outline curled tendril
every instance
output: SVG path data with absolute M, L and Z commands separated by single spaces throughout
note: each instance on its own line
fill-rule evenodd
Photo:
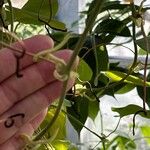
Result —
M 138 114 L 143 113 L 144 113 L 145 116 L 147 116 L 147 114 L 146 110 L 140 110 L 136 112 L 133 117 L 133 135 L 135 135 L 135 119 Z
M 19 117 L 24 118 L 25 116 L 25 114 L 23 113 L 19 113 L 8 117 L 6 121 L 4 122 L 4 126 L 7 128 L 9 128 L 13 126 L 15 122 L 14 118 Z
M 50 50 L 48 51 L 50 51 L 48 54 L 48 52 L 41 54 L 40 53 L 35 55 L 33 58 L 33 61 L 36 62 L 40 61 L 41 58 L 45 58 L 44 59 L 49 61 L 53 63 L 54 65 L 55 63 L 55 67 L 54 74 L 53 74 L 55 78 L 61 81 L 66 81 L 69 77 L 74 78 L 72 77 L 76 78 L 78 75 L 75 71 L 71 70 L 70 73 L 70 77 L 66 72 L 66 62 L 62 59 L 59 58 L 52 54 Z
M 20 66 L 20 58 L 21 60 L 24 56 L 25 54 L 25 50 L 24 48 L 20 56 L 15 54 L 14 57 L 15 55 L 16 61 L 16 75 L 18 78 L 23 77 L 23 75 L 19 73 L 21 72 L 19 72 Z
M 67 80 L 68 79 L 68 75 L 64 74 L 61 75 L 57 70 L 54 70 L 54 77 L 60 81 L 62 81 L 62 82 Z

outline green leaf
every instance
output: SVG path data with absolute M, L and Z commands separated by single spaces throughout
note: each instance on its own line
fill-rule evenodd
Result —
M 47 131 L 46 136 L 48 138 L 52 137 L 55 133 L 58 129 L 58 133 L 55 139 L 55 140 L 58 139 L 65 139 L 66 137 L 66 114 L 65 114 L 62 112 L 61 111 L 57 119 L 51 128 Z M 40 127 L 41 129 L 45 127 L 50 121 L 54 115 L 54 113 L 56 110 L 56 108 L 51 107 L 47 114 L 47 115 L 45 119 L 41 125 Z
M 137 90 L 138 94 L 142 100 L 144 97 L 144 90 L 142 86 L 137 86 Z M 146 102 L 150 108 L 150 87 L 147 87 L 146 90 Z M 147 81 L 150 81 L 150 72 L 147 77 Z
M 89 101 L 88 112 L 88 116 L 94 121 L 99 111 L 99 102 L 97 101 Z
M 36 14 L 40 13 L 38 14 L 42 16 L 46 15 L 47 17 L 50 16 L 54 17 L 56 14 L 58 10 L 58 0 L 49 0 L 51 1 L 47 0 L 37 0 L 39 1 L 32 0 L 28 0 L 28 2 L 23 6 L 22 10 L 24 10 L 35 13 Z
M 110 78 L 112 82 L 118 82 L 119 81 L 127 75 L 128 74 L 118 71 L 104 71 L 106 72 L 102 72 L 109 78 Z M 123 81 L 126 83 L 127 83 L 135 85 L 143 86 L 144 81 L 141 79 L 135 76 L 131 75 L 129 75 L 126 80 Z M 146 86 L 150 86 L 150 82 L 146 82 Z
M 141 131 L 144 137 L 149 137 L 150 133 L 150 126 L 146 125 L 148 126 L 143 126 L 141 127 Z M 145 140 L 149 146 L 150 144 L 150 138 L 142 138 L 145 139 Z
M 108 53 L 106 47 L 107 46 L 101 46 L 97 48 L 96 47 L 95 53 L 96 67 L 96 75 L 94 83 L 96 87 L 98 84 L 98 82 L 101 71 L 105 71 L 108 70 L 109 66 L 109 62 Z
M 130 149 L 131 150 L 136 150 L 136 145 L 133 140 L 129 139 L 131 138 L 125 138 L 127 137 L 120 136 L 117 140 L 119 144 L 119 148 L 122 150 Z
M 129 37 L 131 36 L 129 28 L 127 27 L 126 26 L 122 21 L 111 19 L 108 19 L 104 20 L 98 24 L 95 30 L 95 33 L 99 34 L 106 33 L 104 34 L 110 33 L 108 34 L 115 35 Z
M 119 131 L 119 133 L 117 132 L 116 131 L 117 136 L 115 137 L 110 141 L 108 142 L 110 143 L 106 144 L 106 149 L 110 150 L 108 149 L 115 150 L 117 149 L 122 150 L 136 150 L 136 144 L 135 143 L 130 137 L 122 135 L 122 132 L 121 135 Z
M 123 88 L 126 84 L 127 83 L 120 83 L 120 84 L 114 87 L 106 89 L 102 94 L 104 95 L 108 95 L 114 97 L 115 99 L 115 94 L 119 94 L 117 92 Z M 121 90 L 120 93 L 121 95 Z M 98 90 L 98 89 L 97 88 L 97 90 Z M 99 91 L 100 91 L 100 90 L 99 89 Z M 123 92 L 123 91 L 122 90 L 122 92 Z M 125 92 L 125 91 L 124 90 L 124 92 Z
M 111 1 L 107 2 L 104 4 L 103 10 L 102 8 L 101 12 L 108 10 L 122 10 L 128 7 L 129 6 L 130 8 L 129 4 L 120 4 L 120 2 L 118 1 L 114 1 L 110 2 Z
M 67 113 L 74 117 L 75 118 L 79 121 L 84 125 L 85 122 L 88 116 L 88 109 L 89 103 L 88 99 L 84 97 L 79 96 L 74 98 L 74 102 L 71 107 L 67 107 Z M 79 135 L 81 130 L 82 130 L 83 126 L 79 124 L 73 119 L 68 116 L 69 120 L 70 121 L 72 125 L 78 133 Z
M 24 24 L 31 24 L 38 25 L 42 25 L 43 23 L 38 20 L 38 14 L 36 13 L 25 10 L 20 9 L 16 8 L 13 8 L 14 12 L 14 17 L 15 21 L 17 21 Z M 7 12 L 7 19 L 10 23 L 10 12 Z
M 41 22 L 43 21 L 47 23 L 47 25 L 48 25 L 53 29 L 59 30 L 66 31 L 66 27 L 64 23 L 57 21 L 53 19 L 56 14 L 58 10 L 58 1 L 56 0 L 51 1 L 51 4 L 46 0 L 42 2 L 43 1 L 36 1 L 36 2 L 33 0 L 29 0 L 26 4 L 22 9 L 14 8 L 13 9 L 14 13 L 14 17 L 15 21 L 17 21 L 21 23 L 27 24 L 42 25 L 45 23 Z M 7 21 L 10 22 L 10 15 L 11 15 L 9 11 L 7 11 Z M 9 10 L 9 7 L 6 8 Z M 39 20 L 43 20 L 41 21 Z
M 52 144 L 55 149 L 56 150 L 68 150 L 69 146 L 70 146 L 70 142 L 69 142 L 65 140 L 57 140 L 52 143 Z
M 109 2 L 111 1 L 108 1 L 104 2 L 103 6 L 100 12 L 100 13 L 104 11 L 111 10 L 121 10 L 125 9 L 130 8 L 130 5 L 128 4 L 120 4 L 120 2 L 119 1 L 115 1 Z M 94 0 L 90 3 L 89 8 L 87 12 L 87 13 L 89 16 L 95 4 L 95 0 Z M 127 10 L 132 11 L 130 9 Z
M 55 150 L 78 150 L 77 147 L 76 147 L 68 141 L 66 140 L 57 140 L 53 142 L 52 141 L 52 146 L 53 146 Z
M 87 63 L 82 59 L 81 59 L 79 64 L 77 72 L 78 72 L 80 80 L 85 81 L 89 81 L 92 77 L 93 73 L 91 69 Z
M 47 22 L 55 16 L 58 9 L 58 4 L 57 0 L 52 1 L 51 8 L 49 2 L 50 1 L 46 1 L 48 0 L 41 2 L 43 1 L 36 1 L 36 2 L 33 0 L 29 0 L 26 4 L 22 9 L 17 8 L 13 8 L 15 20 L 19 22 L 30 24 L 43 24 L 38 20 L 38 16 L 41 19 L 46 21 L 47 19 Z M 9 9 L 9 7 L 6 8 Z
M 141 110 L 143 110 L 143 108 L 139 106 L 131 104 L 132 105 L 130 105 L 123 107 L 118 108 L 112 107 L 112 111 L 119 113 L 120 117 L 122 118 L 122 117 L 134 114 L 138 111 Z M 147 110 L 147 114 L 146 116 L 143 112 L 139 113 L 139 115 L 145 118 L 150 119 L 150 110 Z
M 66 26 L 64 23 L 57 20 L 53 20 L 53 19 L 48 23 L 51 28 L 55 30 L 66 31 L 67 31 Z
M 144 38 L 142 38 L 136 41 L 137 45 L 144 50 L 150 52 L 150 36 L 147 37 L 148 45 L 148 50 L 146 44 L 146 43 Z
M 127 84 L 121 88 L 116 92 L 114 93 L 117 94 L 124 94 L 134 89 L 135 87 L 135 86 L 131 84 Z
M 138 55 L 146 55 L 146 51 L 140 48 L 138 52 Z
M 109 64 L 109 59 L 107 50 L 105 46 L 100 46 L 97 50 L 97 55 L 98 63 L 98 67 L 99 73 L 100 71 L 104 71 L 108 70 Z
M 101 12 L 109 10 L 109 11 L 112 10 L 120 10 L 120 12 L 121 14 L 123 10 L 124 14 L 126 12 L 130 12 L 131 11 L 131 7 L 130 4 L 124 4 L 122 3 L 121 5 L 121 1 L 107 1 L 109 2 L 105 2 L 103 7 L 101 11 Z M 150 9 L 149 7 L 144 7 L 146 8 L 142 8 L 142 12 L 143 10 L 144 12 L 149 9 Z M 135 5 L 136 10 L 139 10 L 139 6 Z
M 150 87 L 147 87 L 146 90 L 146 102 L 150 108 Z M 142 86 L 137 86 L 137 90 L 138 94 L 142 100 L 144 97 L 144 91 Z

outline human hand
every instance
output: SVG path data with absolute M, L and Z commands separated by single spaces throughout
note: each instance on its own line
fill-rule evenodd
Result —
M 5 48 L 5 49 L 0 50 L 0 110 L 0 150 L 20 150 L 25 143 L 20 137 L 19 135 L 23 133 L 31 136 L 36 128 L 40 125 L 46 114 L 46 109 L 54 100 L 60 96 L 61 91 L 62 87 L 62 83 L 54 78 L 53 73 L 55 67 L 53 63 L 43 61 L 38 63 L 33 63 L 31 56 L 26 55 L 20 60 L 20 64 L 21 74 L 23 74 L 23 77 L 17 78 L 15 73 L 16 67 L 16 60 L 14 56 L 13 51 Z M 46 36 L 39 35 L 28 39 L 24 40 L 25 49 L 30 52 L 36 53 L 42 50 L 50 48 L 54 46 L 52 39 Z M 55 53 L 56 56 L 65 60 L 65 62 L 68 62 L 72 53 L 70 50 L 63 50 Z M 19 43 L 18 43 L 11 45 L 15 48 L 23 49 Z M 68 85 L 68 90 L 73 84 L 75 79 L 70 79 Z M 76 60 L 74 67 L 76 67 L 78 63 L 78 60 Z M 11 124 L 13 118 L 14 120 L 14 124 Z

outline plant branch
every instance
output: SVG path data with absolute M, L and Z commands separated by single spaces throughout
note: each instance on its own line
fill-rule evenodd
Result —
M 148 61 L 148 57 L 149 43 L 148 39 L 145 32 L 144 27 L 143 20 L 141 24 L 141 29 L 144 39 L 146 46 L 146 55 L 144 67 L 144 81 L 143 85 L 144 89 L 143 87 L 144 92 L 143 101 L 143 108 L 146 112 L 145 103 L 146 105 L 147 93 L 147 88 L 146 84 L 147 80 L 147 73 Z
M 145 32 L 144 27 L 144 20 L 141 15 L 141 11 L 143 7 L 143 3 L 147 0 L 143 0 L 141 3 L 140 8 L 138 11 L 138 16 L 140 16 L 140 17 L 136 19 L 141 19 L 140 25 L 142 34 L 143 34 L 144 39 L 146 46 L 146 55 L 144 67 L 144 75 L 143 90 L 144 93 L 143 98 L 143 109 L 136 112 L 133 117 L 133 135 L 135 135 L 135 130 L 134 132 L 135 126 L 135 119 L 136 115 L 142 112 L 143 112 L 145 116 L 147 115 L 146 108 L 147 91 L 147 85 L 146 87 L 147 78 L 147 74 L 148 60 L 148 56 L 149 44 L 148 39 Z
M 136 28 L 134 20 L 132 23 L 132 36 L 134 48 L 134 58 L 131 66 L 129 70 L 128 71 L 128 72 L 125 77 L 124 77 L 119 81 L 110 85 L 105 85 L 107 86 L 103 87 L 101 92 L 100 93 L 101 94 L 107 90 L 111 88 L 113 88 L 118 85 L 122 83 L 123 83 L 123 81 L 127 79 L 129 75 L 131 75 L 133 72 L 135 67 L 137 66 L 138 52 L 136 41 Z M 134 16 L 136 12 L 135 11 L 134 3 L 131 3 L 132 15 L 133 16 Z M 100 96 L 99 94 L 97 95 Z
M 70 61 L 66 67 L 66 75 L 67 73 L 69 77 L 70 76 L 70 72 L 73 64 L 79 52 L 83 45 L 85 40 L 88 33 L 92 28 L 95 21 L 99 12 L 102 7 L 104 0 L 96 0 L 95 3 L 95 8 L 93 8 L 93 11 L 88 20 L 87 25 L 83 33 L 77 43 L 73 53 L 70 59 Z M 68 82 L 68 78 L 66 81 L 64 81 L 61 94 L 59 101 L 59 103 L 56 111 L 53 118 L 52 119 L 48 125 L 36 136 L 34 140 L 38 140 L 42 137 L 43 137 L 45 133 L 46 133 L 49 128 L 51 128 L 51 127 L 56 120 L 61 110 L 62 105 L 65 98 L 66 92 Z

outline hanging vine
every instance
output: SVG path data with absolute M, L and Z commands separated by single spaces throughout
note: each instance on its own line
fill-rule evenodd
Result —
M 64 24 L 54 19 L 58 10 L 58 2 L 56 1 L 48 0 L 37 2 L 38 10 L 33 10 L 34 1 L 30 0 L 20 9 L 13 7 L 10 0 L 7 0 L 7 6 L 4 6 L 4 1 L 0 1 L 0 25 L 2 34 L 10 37 L 10 40 L 7 44 L 2 38 L 0 41 L 0 46 L 5 47 L 13 51 L 16 62 L 16 76 L 19 78 L 23 77 L 20 68 L 20 60 L 23 59 L 25 55 L 32 57 L 35 64 L 41 61 L 46 61 L 54 64 L 55 66 L 54 77 L 59 81 L 63 82 L 63 86 L 60 98 L 57 105 L 52 105 L 49 110 L 54 109 L 53 116 L 42 129 L 31 138 L 26 135 L 20 135 L 27 143 L 25 149 L 31 149 L 33 148 L 38 149 L 37 145 L 45 145 L 49 144 L 52 145 L 60 131 L 57 129 L 54 135 L 47 139 L 47 134 L 58 120 L 61 113 L 65 114 L 75 129 L 77 130 L 79 136 L 83 127 L 98 138 L 97 144 L 94 145 L 92 149 L 99 147 L 104 150 L 108 149 L 112 146 L 110 143 L 116 142 L 120 135 L 109 143 L 111 135 L 115 135 L 123 117 L 129 115 L 133 114 L 133 135 L 135 135 L 136 117 L 137 115 L 141 115 L 142 117 L 149 118 L 149 110 L 146 109 L 147 102 L 147 89 L 150 85 L 147 79 L 149 47 L 149 39 L 145 31 L 144 26 L 145 19 L 143 13 L 145 13 L 148 7 L 144 7 L 145 0 L 141 2 L 140 6 L 135 5 L 133 1 L 126 1 L 127 3 L 123 4 L 118 1 L 93 0 L 89 5 L 89 9 L 85 13 L 87 18 L 85 22 L 85 28 L 82 34 L 74 34 L 68 31 L 67 30 Z M 114 98 L 116 92 L 123 88 L 125 88 L 130 85 L 134 88 L 138 86 L 143 87 L 143 106 L 132 105 L 133 110 L 130 111 L 131 105 L 120 108 L 113 108 L 112 110 L 119 113 L 119 120 L 116 127 L 108 134 L 105 133 L 104 118 L 103 113 L 100 108 L 101 98 L 106 95 L 110 95 Z M 50 37 L 54 38 L 57 44 L 52 48 L 44 50 L 36 54 L 27 51 L 23 43 L 14 32 L 18 26 L 14 27 L 14 22 L 17 22 L 25 24 L 35 24 L 44 26 Z M 113 45 L 125 47 L 126 42 L 119 44 L 115 42 L 115 38 L 119 36 L 127 38 L 127 43 L 132 41 L 133 47 L 135 48 L 128 48 L 134 55 L 132 63 L 129 68 L 121 67 L 114 63 L 109 62 L 108 45 Z M 144 71 L 143 76 L 139 71 L 135 71 L 139 64 L 138 57 L 139 56 L 138 51 L 138 37 L 137 28 L 140 28 L 141 34 L 143 38 L 146 53 L 143 71 Z M 100 112 L 101 124 L 101 132 L 96 132 L 86 126 L 85 123 L 89 116 L 94 121 L 99 111 Z M 61 59 L 55 56 L 54 52 L 64 48 L 73 49 L 73 53 L 68 64 Z M 20 113 L 12 115 L 5 119 L 4 126 L 7 128 L 11 128 L 14 124 L 16 118 L 19 117 L 24 118 L 25 114 L 21 112 Z M 74 90 L 70 90 L 68 95 L 66 88 L 70 77 L 78 78 L 74 86 Z M 81 59 L 77 72 L 71 69 L 73 65 L 79 55 Z M 17 41 L 21 44 L 21 49 L 15 48 L 11 45 L 12 41 Z M 65 109 L 61 108 L 66 101 L 66 98 L 69 102 L 70 106 L 64 106 Z M 57 39 L 57 33 L 61 35 L 61 41 Z M 129 88 L 123 93 L 127 93 L 131 89 Z M 22 13 L 23 17 L 19 17 L 19 13 Z M 83 107 L 79 104 L 86 104 Z M 87 112 L 84 114 L 80 114 L 85 111 Z M 56 34 L 53 30 L 57 30 Z M 130 138 L 127 142 L 131 142 Z M 48 17 L 43 15 L 48 14 Z M 65 34 L 61 32 L 66 32 Z

